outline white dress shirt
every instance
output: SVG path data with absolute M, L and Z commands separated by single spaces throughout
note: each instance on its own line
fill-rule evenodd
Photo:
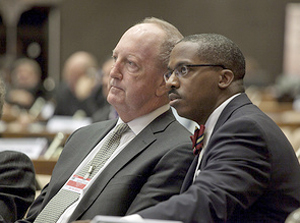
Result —
M 221 114 L 224 109 L 228 104 L 231 101 L 240 94 L 240 93 L 234 95 L 221 104 L 219 107 L 217 107 L 209 117 L 205 124 L 205 128 L 203 145 L 202 149 L 199 155 L 198 162 L 194 176 L 194 180 L 199 175 L 200 171 L 199 167 L 202 159 L 203 154 L 205 150 L 205 148 L 210 139 L 211 135 L 218 120 Z

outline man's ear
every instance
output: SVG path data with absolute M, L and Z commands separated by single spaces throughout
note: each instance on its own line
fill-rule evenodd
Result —
M 219 83 L 218 84 L 221 89 L 225 89 L 226 88 L 231 84 L 234 79 L 234 74 L 231 70 L 227 69 L 223 69 L 220 74 L 220 75 Z
M 169 90 L 164 79 L 163 78 L 159 85 L 157 89 L 156 90 L 156 96 L 161 97 L 161 96 L 166 94 Z

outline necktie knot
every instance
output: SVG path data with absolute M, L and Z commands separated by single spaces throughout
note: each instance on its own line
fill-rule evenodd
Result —
M 129 127 L 128 124 L 124 123 L 119 123 L 121 124 L 117 125 L 115 130 L 114 131 L 115 134 L 119 136 L 123 134 L 124 132 L 128 130 Z
M 194 133 L 195 134 L 189 137 L 191 138 L 193 145 L 193 151 L 194 155 L 198 155 L 201 151 L 203 145 L 204 133 L 205 127 L 204 125 L 200 125 L 200 129 L 196 127 Z

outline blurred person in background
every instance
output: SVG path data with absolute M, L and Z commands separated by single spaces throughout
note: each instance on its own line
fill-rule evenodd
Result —
M 6 124 L 6 128 L 10 131 L 21 131 L 26 130 L 30 124 L 35 122 L 44 105 L 49 98 L 51 93 L 46 90 L 43 85 L 42 78 L 42 71 L 39 64 L 34 60 L 29 58 L 20 58 L 15 61 L 12 66 L 11 75 L 7 80 L 6 86 L 7 92 L 5 99 L 4 113 L 2 119 Z
M 12 68 L 10 84 L 8 82 L 7 86 L 6 102 L 11 105 L 16 105 L 21 108 L 28 109 L 31 107 L 38 97 L 45 97 L 46 93 L 41 80 L 42 72 L 39 64 L 35 60 L 27 58 L 20 58 L 15 61 Z
M 0 151 L 0 222 L 2 223 L 6 222 L 7 223 L 13 222 L 18 219 L 22 218 L 33 201 L 35 196 L 35 173 L 33 165 L 31 161 L 28 156 L 20 152 L 12 151 Z M 0 119 L 2 115 L 2 110 L 4 102 L 5 92 L 5 88 L 2 79 L 0 79 Z
M 107 101 L 103 96 L 101 92 L 102 91 L 100 77 L 98 73 L 98 63 L 96 58 L 91 54 L 87 52 L 83 51 L 78 51 L 71 55 L 66 61 L 64 65 L 63 72 L 63 81 L 58 88 L 55 95 L 56 109 L 55 107 L 54 115 L 67 116 L 73 116 L 79 111 L 83 113 L 83 116 L 91 117 L 94 112 L 96 112 L 101 105 Z

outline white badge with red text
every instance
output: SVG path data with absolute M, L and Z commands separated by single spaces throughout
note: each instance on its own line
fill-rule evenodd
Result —
M 91 179 L 88 178 L 86 179 L 82 177 L 75 174 L 69 180 L 64 186 L 63 188 L 67 190 L 74 191 L 72 192 L 82 193 L 82 192 L 86 186 L 90 181 Z

